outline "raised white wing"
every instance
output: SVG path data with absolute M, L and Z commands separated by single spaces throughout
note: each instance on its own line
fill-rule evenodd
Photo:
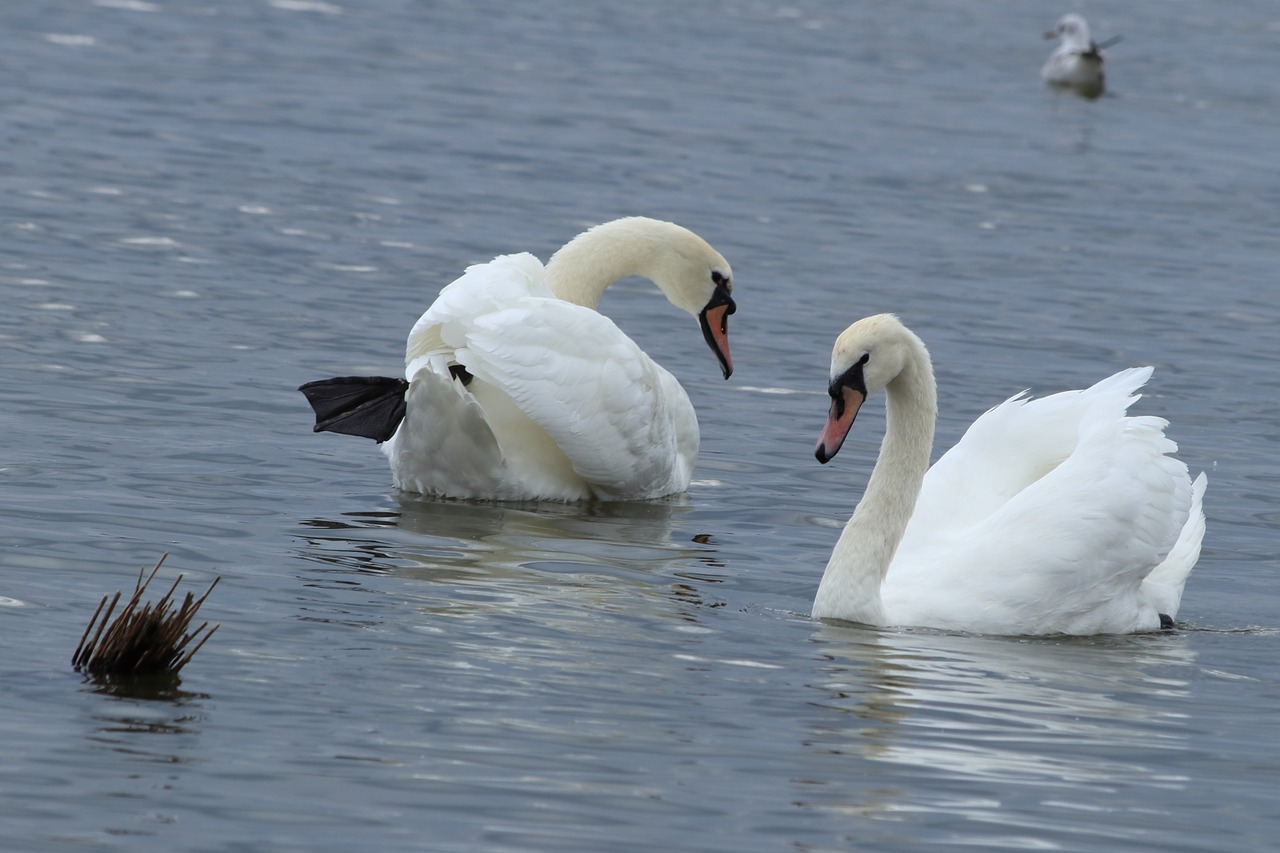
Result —
M 950 617 L 976 631 L 987 623 L 1002 632 L 1044 633 L 1046 624 L 1053 630 L 1088 633 L 1113 625 L 1150 623 L 1157 619 L 1153 604 L 1141 593 L 1142 579 L 1169 554 L 1187 522 L 1192 488 L 1185 464 L 1167 455 L 1177 447 L 1163 435 L 1163 419 L 1123 415 L 1151 371 L 1147 368 L 1124 371 L 1088 389 L 1031 401 L 1015 398 L 981 416 L 961 441 L 929 470 L 915 513 L 891 566 L 883 592 L 886 608 L 901 618 L 905 609 L 930 615 L 923 623 L 944 627 Z
M 699 446 L 695 411 L 679 383 L 603 314 L 555 298 L 543 283 L 543 267 L 532 255 L 508 255 L 472 268 L 445 289 L 414 326 L 405 351 L 411 415 L 387 450 L 393 461 L 402 459 L 396 475 L 417 491 L 496 497 L 538 496 L 568 498 L 643 499 L 686 489 Z M 449 458 L 422 461 L 422 454 L 440 456 L 427 439 L 403 436 L 410 428 L 427 436 L 440 429 L 463 429 L 471 436 L 449 442 Z M 453 485 L 448 467 L 493 471 L 489 485 Z M 406 473 L 412 468 L 429 472 L 414 479 Z M 450 372 L 465 368 L 465 383 Z M 444 485 L 426 483 L 433 478 L 441 479 Z
M 950 530 L 966 530 L 986 518 L 1031 484 L 1048 474 L 1075 452 L 1081 441 L 1081 428 L 1087 416 L 1090 422 L 1119 422 L 1151 374 L 1152 368 L 1135 368 L 1119 372 L 1084 391 L 1072 390 L 1033 400 L 1021 393 L 990 409 L 974 421 L 959 441 L 930 467 L 925 478 L 903 542 L 933 535 L 950 535 Z
M 465 345 L 468 331 L 478 318 L 503 309 L 526 297 L 553 297 L 545 283 L 543 264 L 529 252 L 500 256 L 489 262 L 470 266 L 464 274 L 440 291 L 436 299 L 417 321 L 409 334 L 406 346 L 406 378 L 412 381 L 415 373 L 422 366 L 418 360 L 435 356 L 448 356 L 457 348 Z

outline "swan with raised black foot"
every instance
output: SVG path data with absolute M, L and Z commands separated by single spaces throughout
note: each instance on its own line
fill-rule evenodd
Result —
M 503 500 L 631 500 L 657 498 L 687 489 L 701 440 L 694 408 L 680 383 L 596 308 L 607 286 L 634 275 L 652 280 L 673 304 L 696 317 L 726 379 L 732 371 L 726 319 L 735 311 L 732 271 L 727 261 L 703 239 L 678 224 L 631 216 L 594 227 L 565 244 L 545 266 L 529 253 L 506 255 L 472 267 L 445 288 L 408 334 L 405 377 L 339 377 L 301 385 L 316 414 L 315 430 L 364 436 L 382 443 L 399 489 L 433 496 Z

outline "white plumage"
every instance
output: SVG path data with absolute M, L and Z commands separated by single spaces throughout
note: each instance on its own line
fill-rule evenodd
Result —
M 1185 465 L 1170 455 L 1177 447 L 1164 434 L 1166 420 L 1125 414 L 1153 369 L 1125 369 L 1085 390 L 1064 392 L 1036 400 L 1017 395 L 980 416 L 953 448 L 928 468 L 936 406 L 933 372 L 923 343 L 890 314 L 855 322 L 837 341 L 832 363 L 832 413 L 816 451 L 822 462 L 834 455 L 863 399 L 885 387 L 889 412 L 884 443 L 864 496 L 833 551 L 814 602 L 812 615 L 880 625 L 919 626 L 1002 635 L 1125 633 L 1156 630 L 1176 616 L 1187 577 L 1198 558 L 1205 527 L 1202 503 L 1206 480 L 1202 473 L 1193 485 Z
M 1041 73 L 1042 79 L 1050 85 L 1072 89 L 1087 97 L 1096 97 L 1102 94 L 1105 88 L 1105 60 L 1097 44 L 1092 40 L 1086 19 L 1077 14 L 1067 14 L 1062 17 L 1053 28 L 1045 33 L 1045 39 L 1061 38 L 1060 42 L 1043 67 Z
M 687 489 L 700 443 L 695 412 L 681 384 L 595 307 L 603 291 L 616 280 L 635 275 L 653 279 L 673 303 L 698 317 L 727 378 L 731 371 L 726 316 L 734 311 L 729 263 L 696 234 L 671 223 L 632 216 L 592 228 L 563 247 L 545 267 L 529 253 L 505 255 L 472 267 L 445 288 L 412 328 L 407 341 L 405 381 L 351 378 L 328 380 L 303 386 L 317 411 L 317 427 L 381 439 L 399 489 L 430 495 L 501 500 L 634 500 L 660 497 Z M 334 419 L 323 395 L 362 382 L 398 383 L 404 406 L 372 428 L 364 419 L 351 428 L 341 427 L 342 418 L 360 414 L 365 398 L 338 408 Z

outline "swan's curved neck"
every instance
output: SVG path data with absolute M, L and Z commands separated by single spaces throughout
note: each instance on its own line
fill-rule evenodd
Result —
M 546 265 L 546 279 L 548 286 L 556 296 L 568 302 L 595 309 L 604 291 L 613 283 L 631 276 L 643 276 L 662 284 L 653 268 L 656 250 L 649 220 L 633 217 L 605 223 L 580 234 L 556 252 Z
M 836 618 L 868 624 L 889 624 L 881 602 L 880 589 L 894 555 L 909 522 L 928 466 L 936 418 L 936 387 L 928 353 L 917 339 L 904 369 L 886 387 L 887 408 L 886 431 L 879 456 L 860 503 L 845 526 L 825 570 L 814 602 L 813 617 Z

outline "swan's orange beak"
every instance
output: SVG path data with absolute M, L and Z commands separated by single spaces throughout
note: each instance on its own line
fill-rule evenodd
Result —
M 815 449 L 815 455 L 819 462 L 824 464 L 836 455 L 843 443 L 855 419 L 859 409 L 866 398 L 865 393 L 859 389 L 844 385 L 839 387 L 838 394 L 833 393 L 828 419 L 822 431 Z
M 698 316 L 705 340 L 716 356 L 726 380 L 731 376 L 733 368 L 729 345 L 727 328 L 728 316 L 736 311 L 736 304 L 723 287 L 717 287 L 711 299 Z

